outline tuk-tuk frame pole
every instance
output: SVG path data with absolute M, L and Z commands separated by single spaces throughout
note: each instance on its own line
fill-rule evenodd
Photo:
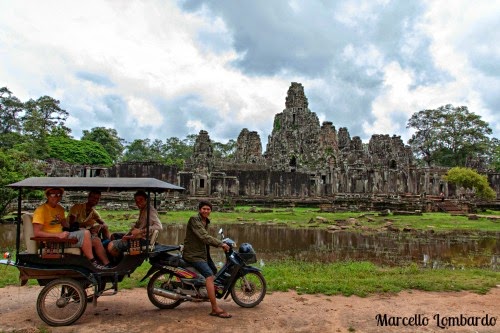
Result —
M 150 208 L 151 202 L 150 198 L 151 192 L 152 191 L 148 190 L 147 194 L 147 203 L 146 222 L 147 220 L 146 227 L 146 260 L 148 260 L 149 254 L 148 256 L 149 251 L 149 247 L 150 237 L 149 233 L 150 219 Z M 156 199 L 155 197 L 155 201 L 156 203 Z
M 18 196 L 17 215 L 17 220 L 16 239 L 16 263 L 17 265 L 19 259 L 20 243 L 20 234 L 21 216 L 22 196 L 22 188 L 19 188 L 18 192 Z

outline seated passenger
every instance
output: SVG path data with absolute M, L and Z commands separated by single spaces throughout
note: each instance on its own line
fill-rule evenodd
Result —
M 141 247 L 147 244 L 146 240 L 147 220 L 147 202 L 148 196 L 145 191 L 139 190 L 134 195 L 135 202 L 140 211 L 139 217 L 135 224 L 125 236 L 133 236 L 133 238 L 140 239 L 140 243 Z M 126 239 L 112 240 L 108 245 L 108 250 L 110 254 L 116 257 L 129 249 L 129 243 Z M 149 229 L 150 235 L 155 230 L 162 230 L 162 226 L 156 209 L 150 205 L 149 214 Z
M 91 234 L 92 247 L 96 255 L 104 266 L 109 267 L 109 260 L 106 253 L 106 250 L 98 235 L 102 231 L 106 239 L 110 239 L 110 233 L 107 226 L 101 218 L 98 212 L 94 208 L 99 202 L 101 195 L 100 191 L 93 190 L 89 192 L 87 202 L 75 204 L 70 208 L 69 215 L 69 223 L 71 228 L 70 230 L 82 228 L 90 229 L 89 230 Z
M 56 237 L 62 239 L 76 238 L 79 241 L 72 246 L 76 247 L 80 247 L 83 253 L 97 269 L 105 269 L 107 268 L 97 263 L 93 255 L 90 231 L 83 229 L 71 232 L 67 231 L 63 231 L 63 226 L 68 227 L 69 225 L 66 220 L 64 209 L 59 203 L 65 190 L 61 188 L 49 188 L 44 191 L 48 201 L 35 209 L 33 217 L 33 226 L 34 236 L 39 237 Z

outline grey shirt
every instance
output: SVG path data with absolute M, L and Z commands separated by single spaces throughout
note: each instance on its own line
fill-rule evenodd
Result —
M 153 230 L 162 230 L 162 225 L 160 220 L 156 209 L 152 206 L 150 206 L 149 215 L 150 226 L 149 229 L 150 235 Z M 147 207 L 144 207 L 146 208 L 140 210 L 140 214 L 138 219 L 133 228 L 136 228 L 146 230 L 147 224 Z

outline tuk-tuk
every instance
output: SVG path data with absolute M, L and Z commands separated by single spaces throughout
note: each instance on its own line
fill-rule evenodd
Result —
M 0 261 L 0 263 L 17 267 L 20 272 L 21 285 L 25 285 L 29 279 L 36 279 L 39 285 L 43 287 L 38 297 L 36 306 L 38 314 L 43 321 L 52 326 L 59 326 L 70 325 L 80 318 L 86 308 L 88 301 L 92 301 L 95 306 L 98 297 L 106 295 L 115 295 L 118 290 L 118 283 L 135 271 L 142 263 L 160 251 L 172 251 L 179 250 L 180 246 L 156 246 L 155 242 L 159 232 L 149 233 L 149 222 L 146 234 L 146 246 L 138 245 L 132 245 L 115 267 L 105 270 L 96 269 L 86 257 L 82 255 L 80 249 L 70 246 L 77 240 L 71 239 L 61 239 L 53 237 L 34 237 L 31 214 L 22 214 L 23 189 L 29 189 L 62 188 L 66 191 L 84 191 L 97 190 L 103 192 L 144 190 L 148 194 L 147 205 L 147 221 L 149 221 L 149 208 L 151 204 L 151 194 L 155 205 L 159 193 L 184 190 L 183 188 L 154 178 L 113 178 L 47 177 L 33 177 L 7 186 L 18 190 L 16 241 L 16 251 L 14 261 L 10 257 Z M 25 247 L 21 252 L 21 235 L 23 235 Z

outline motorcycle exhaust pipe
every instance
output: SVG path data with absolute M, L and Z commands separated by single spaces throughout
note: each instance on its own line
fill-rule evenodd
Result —
M 191 296 L 185 295 L 181 295 L 164 289 L 158 288 L 154 288 L 153 290 L 153 294 L 160 296 L 169 298 L 175 300 L 196 301 Z

